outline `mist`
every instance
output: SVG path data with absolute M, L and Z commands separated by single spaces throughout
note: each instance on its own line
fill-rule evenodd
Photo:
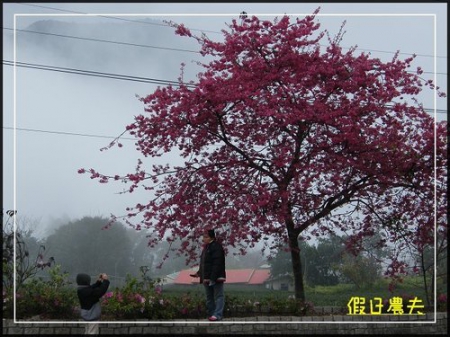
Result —
M 428 4 L 414 7 L 388 6 L 354 6 L 331 4 L 284 4 L 282 10 L 279 4 L 225 4 L 216 5 L 180 4 L 181 8 L 167 4 L 156 4 L 152 7 L 140 7 L 135 4 L 66 4 L 59 3 L 53 7 L 102 12 L 145 13 L 145 8 L 153 8 L 146 13 L 170 12 L 237 13 L 227 17 L 155 16 L 141 17 L 71 16 L 17 17 L 16 41 L 12 30 L 3 30 L 3 60 L 21 62 L 29 67 L 15 67 L 3 64 L 3 152 L 3 209 L 18 209 L 18 215 L 33 219 L 38 236 L 44 237 L 67 220 L 91 216 L 124 215 L 126 207 L 151 199 L 145 191 L 137 190 L 131 194 L 122 194 L 127 185 L 109 183 L 101 184 L 85 175 L 77 174 L 80 168 L 91 168 L 108 175 L 125 174 L 134 170 L 140 155 L 135 149 L 134 140 L 126 135 L 122 141 L 123 147 L 100 151 L 124 130 L 145 107 L 136 96 L 145 96 L 157 89 L 157 84 L 140 82 L 136 77 L 175 82 L 181 74 L 181 63 L 185 63 L 183 81 L 195 80 L 197 73 L 203 70 L 195 61 L 207 63 L 198 52 L 200 47 L 195 40 L 175 35 L 173 29 L 162 20 L 170 20 L 184 24 L 199 36 L 202 29 L 212 40 L 223 39 L 219 29 L 227 29 L 225 23 L 237 18 L 244 8 L 248 13 L 270 13 L 311 13 L 320 5 L 323 13 L 384 13 L 412 11 L 416 13 L 440 12 L 439 7 Z M 347 20 L 346 31 L 342 45 L 348 47 L 353 45 L 382 59 L 391 59 L 397 50 L 402 50 L 401 59 L 413 53 L 419 54 L 417 62 L 428 72 L 434 72 L 434 23 L 432 17 L 359 17 L 342 15 L 318 17 L 323 27 L 329 29 L 332 36 L 338 32 L 343 20 Z M 446 17 L 438 16 L 437 73 L 446 73 L 447 42 L 440 32 L 446 31 Z M 145 167 L 158 163 L 183 163 L 175 152 L 161 158 L 144 158 Z M 32 9 L 8 3 L 9 15 L 5 27 L 13 28 L 11 12 L 26 13 Z M 425 107 L 433 108 L 435 104 L 433 95 L 427 94 L 422 97 Z M 72 69 L 76 74 L 64 72 L 60 69 L 44 70 L 44 66 Z M 436 108 L 447 111 L 446 100 L 440 99 Z M 447 83 L 440 74 L 437 81 L 445 92 Z M 447 119 L 446 114 L 438 113 L 438 120 Z M 127 75 L 128 80 L 116 79 L 117 75 Z M 86 71 L 96 72 L 95 76 L 87 76 Z M 47 14 L 50 10 L 34 9 Z
M 149 197 L 138 191 L 126 196 L 122 195 L 125 185 L 101 185 L 87 176 L 78 174 L 80 168 L 93 168 L 107 174 L 123 174 L 133 171 L 139 154 L 134 149 L 134 141 L 129 137 L 122 141 L 123 148 L 114 148 L 107 151 L 99 151 L 125 130 L 125 126 L 133 122 L 133 117 L 143 111 L 143 105 L 135 95 L 144 96 L 156 90 L 155 84 L 95 76 L 88 76 L 17 67 L 17 91 L 16 124 L 18 130 L 16 136 L 16 186 L 18 214 L 28 213 L 35 217 L 46 215 L 42 220 L 44 228 L 47 224 L 58 222 L 55 217 L 96 216 L 123 213 L 126 207 Z M 104 74 L 118 74 L 176 81 L 180 73 L 180 56 L 171 51 L 78 40 L 23 32 L 19 32 L 17 38 L 17 62 L 94 71 Z M 173 39 L 173 28 L 150 26 L 148 34 L 142 34 L 142 27 L 120 23 L 94 23 L 88 24 L 63 22 L 59 19 L 37 21 L 25 29 L 43 32 L 57 32 L 62 35 L 104 38 L 113 36 L 115 41 L 133 41 L 143 45 Z M 185 38 L 176 43 L 179 48 L 195 48 L 185 43 Z M 185 52 L 183 57 L 188 60 L 199 55 Z M 151 159 L 145 162 L 152 166 L 157 160 Z M 179 158 L 164 158 L 172 163 Z M 9 67 L 5 69 L 10 76 L 13 69 Z M 12 125 L 12 121 L 5 118 L 5 124 Z

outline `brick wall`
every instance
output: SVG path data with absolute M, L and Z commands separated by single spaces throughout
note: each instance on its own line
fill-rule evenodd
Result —
M 447 334 L 447 313 L 437 313 L 436 322 L 434 322 L 434 313 L 428 313 L 424 316 L 410 315 L 357 316 L 339 315 L 303 317 L 288 316 L 232 318 L 228 318 L 220 322 L 209 322 L 205 320 L 189 320 L 172 322 L 168 321 L 141 321 L 114 323 L 110 322 L 100 322 L 100 334 L 128 335 L 149 334 L 183 335 L 188 334 L 253 334 L 257 335 L 266 334 L 348 334 L 372 334 L 376 335 L 387 334 Z M 17 334 L 21 335 L 30 334 L 36 335 L 49 334 L 84 334 L 84 324 L 75 322 L 65 323 L 32 321 L 15 323 L 11 320 L 3 319 L 3 334 Z

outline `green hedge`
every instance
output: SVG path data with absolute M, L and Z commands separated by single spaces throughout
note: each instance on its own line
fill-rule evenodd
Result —
M 101 300 L 102 308 L 102 320 L 167 319 L 201 319 L 206 318 L 205 303 L 205 297 L 203 292 L 197 291 L 200 287 L 186 291 L 161 289 L 153 284 L 146 284 L 128 276 L 126 284 L 123 288 L 110 289 Z M 17 291 L 16 300 L 16 318 L 20 320 L 38 316 L 43 320 L 79 320 L 79 307 L 76 292 L 76 287 L 65 284 L 55 285 L 53 281 L 44 281 L 40 279 L 34 279 L 25 284 Z M 256 300 L 254 295 L 245 297 L 230 292 L 225 294 L 225 315 L 234 317 L 254 315 L 260 313 L 278 315 L 282 314 L 297 315 L 310 315 L 314 313 L 313 303 L 300 303 L 285 296 L 278 298 L 271 296 L 259 296 Z M 4 295 L 3 317 L 8 318 L 13 318 L 13 295 L 10 291 Z
M 415 296 L 425 299 L 419 288 L 406 284 L 397 289 L 395 294 L 388 291 L 386 286 L 382 285 L 375 289 L 356 289 L 349 285 L 341 285 L 324 287 L 306 288 L 307 303 L 301 303 L 294 300 L 292 292 L 271 290 L 259 287 L 250 288 L 241 286 L 227 285 L 225 289 L 225 315 L 229 317 L 241 317 L 261 314 L 268 315 L 315 315 L 314 306 L 336 306 L 344 309 L 352 296 L 362 296 L 369 298 L 378 296 L 386 299 L 393 296 L 400 296 L 404 298 Z M 202 286 L 198 285 L 187 287 L 171 287 L 159 288 L 156 283 L 140 282 L 135 278 L 128 276 L 124 287 L 112 289 L 101 299 L 103 316 L 102 320 L 167 319 L 202 319 L 206 317 L 205 306 L 205 297 Z M 79 306 L 76 294 L 76 287 L 66 280 L 67 275 L 61 274 L 58 265 L 50 273 L 51 277 L 48 282 L 38 278 L 24 284 L 16 291 L 16 319 L 23 319 L 38 316 L 43 320 L 79 320 Z M 3 318 L 13 318 L 13 295 L 11 290 L 7 291 L 3 290 Z M 446 294 L 440 294 L 438 298 L 438 310 L 447 311 L 447 299 Z

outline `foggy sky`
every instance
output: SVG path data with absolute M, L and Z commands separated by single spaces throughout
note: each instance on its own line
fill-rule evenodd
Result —
M 413 67 L 421 65 L 427 78 L 435 79 L 440 87 L 447 92 L 447 4 L 347 4 L 309 3 L 305 4 L 281 3 L 246 4 L 240 3 L 202 4 L 184 4 L 48 3 L 29 6 L 22 4 L 3 4 L 4 28 L 14 28 L 14 14 L 22 14 L 15 19 L 16 29 L 29 30 L 94 39 L 125 42 L 130 45 L 74 39 L 16 31 L 16 62 L 21 62 L 132 76 L 174 81 L 180 76 L 180 63 L 186 63 L 185 79 L 193 79 L 201 69 L 193 61 L 202 59 L 198 53 L 199 47 L 195 40 L 175 35 L 172 28 L 162 26 L 162 20 L 171 20 L 184 24 L 198 35 L 202 29 L 212 39 L 221 39 L 220 29 L 226 29 L 225 23 L 237 18 L 243 9 L 249 14 L 266 14 L 269 20 L 276 14 L 310 14 L 320 5 L 319 23 L 333 35 L 337 33 L 343 20 L 347 21 L 342 47 L 358 45 L 358 50 L 368 52 L 383 60 L 390 60 L 398 49 L 402 60 L 414 53 L 418 55 Z M 19 215 L 37 220 L 36 233 L 46 236 L 51 226 L 62 217 L 76 219 L 86 216 L 104 216 L 125 214 L 125 207 L 148 201 L 150 196 L 140 191 L 130 194 L 119 194 L 126 186 L 119 183 L 100 184 L 76 172 L 81 168 L 93 168 L 105 174 L 125 174 L 133 171 L 138 158 L 143 158 L 135 149 L 133 140 L 123 140 L 124 147 L 100 151 L 143 111 L 144 105 L 135 97 L 148 95 L 156 89 L 155 84 L 79 75 L 17 67 L 15 83 L 13 66 L 3 65 L 3 210 L 17 209 Z M 428 89 L 420 98 L 426 108 L 447 111 L 447 99 L 436 99 Z M 13 30 L 3 29 L 3 60 L 14 61 Z M 115 17 L 87 16 L 70 16 L 72 12 L 97 13 Z M 162 163 L 181 163 L 177 155 L 157 160 Z M 147 168 L 156 163 L 157 159 L 144 159 Z M 437 113 L 438 120 L 448 119 L 446 113 Z M 169 48 L 173 50 L 135 46 L 130 44 Z M 23 15 L 32 13 L 42 15 L 29 17 Z M 416 15 L 390 16 L 395 13 Z M 138 14 L 141 16 L 124 16 L 119 14 Z M 204 16 L 192 16 L 201 13 L 210 15 Z M 11 129 L 14 125 L 18 128 L 14 133 Z M 179 14 L 162 16 L 156 14 Z M 146 23 L 135 22 L 146 19 Z

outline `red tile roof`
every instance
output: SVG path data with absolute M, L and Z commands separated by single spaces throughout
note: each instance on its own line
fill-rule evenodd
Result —
M 270 275 L 270 269 L 230 269 L 226 271 L 226 284 L 248 284 L 255 285 L 262 284 L 269 279 Z M 194 278 L 189 275 L 196 271 L 191 270 L 184 270 L 180 271 L 178 275 L 174 280 L 173 284 L 196 284 L 199 282 L 199 278 Z
M 259 270 L 254 270 L 254 272 L 249 282 L 247 283 L 252 284 L 262 284 L 269 279 L 270 275 L 270 270 L 268 269 L 261 269 Z
M 173 284 L 194 284 L 199 283 L 199 278 L 194 278 L 189 275 L 195 273 L 195 271 L 191 270 L 183 270 L 181 271 L 180 271 L 176 278 L 174 280 Z

